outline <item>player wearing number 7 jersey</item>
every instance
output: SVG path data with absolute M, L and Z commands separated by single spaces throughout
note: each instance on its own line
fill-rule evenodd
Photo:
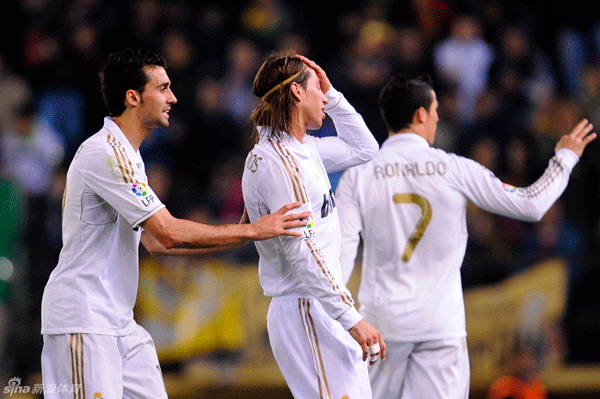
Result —
M 465 315 L 460 270 L 467 243 L 466 208 L 469 201 L 490 212 L 527 221 L 538 221 L 558 198 L 567 186 L 570 174 L 587 144 L 597 137 L 585 119 L 560 140 L 544 174 L 531 186 L 519 188 L 504 184 L 487 169 L 474 161 L 430 147 L 434 141 L 438 120 L 436 95 L 429 77 L 410 79 L 403 75 L 390 78 L 380 94 L 380 108 L 390 134 L 373 160 L 369 163 L 348 169 L 340 180 L 336 194 L 342 232 L 342 248 L 341 259 L 344 283 L 348 280 L 354 265 L 360 233 L 364 243 L 361 282 L 358 295 L 361 313 L 367 322 L 379 329 L 387 344 L 388 360 L 369 369 L 374 399 L 421 398 L 467 398 L 470 375 L 466 339 Z

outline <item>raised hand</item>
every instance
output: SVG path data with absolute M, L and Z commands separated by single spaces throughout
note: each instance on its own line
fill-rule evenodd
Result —
M 325 93 L 331 88 L 331 84 L 324 70 L 317 64 L 313 61 L 304 56 L 300 55 L 296 55 L 296 57 L 303 61 L 307 66 L 314 70 L 316 74 L 320 81 L 321 86 L 321 90 Z
M 271 238 L 282 235 L 301 237 L 302 232 L 290 230 L 291 229 L 304 226 L 308 223 L 309 211 L 297 214 L 285 214 L 291 210 L 297 208 L 302 205 L 302 202 L 294 202 L 296 203 L 286 204 L 276 212 L 264 216 L 257 221 L 251 224 L 253 231 L 251 239 L 256 240 L 262 240 Z
M 561 137 L 555 148 L 555 152 L 561 148 L 567 148 L 573 150 L 580 158 L 586 146 L 598 136 L 595 132 L 590 133 L 594 126 L 586 119 L 582 119 L 573 129 L 570 133 Z

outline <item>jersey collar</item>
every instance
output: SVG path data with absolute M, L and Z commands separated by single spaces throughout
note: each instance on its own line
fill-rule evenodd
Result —
M 422 148 L 426 148 L 430 146 L 426 139 L 420 136 L 415 133 L 398 133 L 387 138 L 382 145 L 382 147 L 393 146 L 399 145 L 406 146 Z
M 113 134 L 116 138 L 126 150 L 129 153 L 135 156 L 134 160 L 135 159 L 141 159 L 141 156 L 139 150 L 136 151 L 118 125 L 114 121 L 111 117 L 104 117 L 104 128 L 108 130 L 112 134 Z
M 287 147 L 294 150 L 298 154 L 304 155 L 305 157 L 309 157 L 310 153 L 307 148 L 305 144 L 299 142 L 298 140 L 287 133 L 284 133 L 280 139 L 275 139 L 283 144 Z M 270 131 L 270 127 L 258 126 L 257 128 L 261 142 L 268 140 L 267 136 Z M 308 136 L 307 134 L 305 137 L 305 143 Z

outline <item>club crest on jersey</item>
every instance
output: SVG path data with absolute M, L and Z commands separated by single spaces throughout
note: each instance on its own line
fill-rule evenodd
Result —
M 502 186 L 505 191 L 509 193 L 515 193 L 517 190 L 518 189 L 514 186 L 509 184 L 503 183 L 502 182 Z

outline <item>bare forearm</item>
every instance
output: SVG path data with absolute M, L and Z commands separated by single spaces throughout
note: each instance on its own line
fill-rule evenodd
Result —
M 145 234 L 149 234 L 155 239 L 151 241 L 147 241 L 144 245 L 153 241 L 157 241 L 165 250 L 180 249 L 197 249 L 217 247 L 241 245 L 251 238 L 253 238 L 253 226 L 247 223 L 243 224 L 209 225 L 182 219 L 175 218 L 164 208 L 148 219 L 142 225 Z
M 186 220 L 178 219 L 172 229 L 171 235 L 172 239 L 172 244 L 170 249 L 188 250 L 193 249 L 210 249 L 228 246 L 236 247 L 243 244 L 252 238 L 252 226 L 248 224 L 235 224 L 213 225 L 198 223 Z
M 237 224 L 213 225 L 204 224 L 182 219 L 174 218 L 166 208 L 161 209 L 142 223 L 142 227 L 159 241 L 165 249 L 195 249 L 230 246 L 238 246 L 243 244 L 248 240 L 263 240 L 281 235 L 300 236 L 301 232 L 291 230 L 306 225 L 309 212 L 305 212 L 298 214 L 286 214 L 289 210 L 299 207 L 301 202 L 287 204 L 274 213 L 263 217 L 255 223 L 245 223 L 248 217 L 242 217 L 241 223 Z
M 240 240 L 240 241 L 229 245 L 219 246 L 215 246 L 207 248 L 167 248 L 157 239 L 151 234 L 145 231 L 143 231 L 141 242 L 150 254 L 154 256 L 199 256 L 212 254 L 239 247 L 245 244 L 248 240 Z

